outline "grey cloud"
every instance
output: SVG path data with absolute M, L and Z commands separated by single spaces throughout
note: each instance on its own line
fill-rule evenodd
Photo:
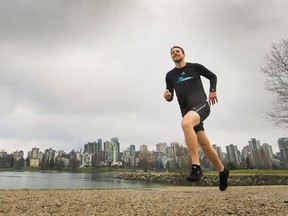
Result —
M 130 144 L 147 144 L 151 150 L 157 142 L 170 142 L 177 140 L 182 143 L 184 139 L 180 125 L 181 116 L 176 99 L 169 104 L 161 97 L 165 87 L 164 77 L 167 71 L 174 67 L 169 55 L 169 48 L 176 44 L 183 46 L 186 51 L 186 60 L 203 64 L 217 74 L 219 79 L 218 88 L 219 103 L 212 108 L 212 113 L 205 123 L 211 141 L 224 147 L 232 143 L 241 146 L 245 145 L 250 138 L 254 137 L 274 145 L 278 137 L 283 135 L 283 131 L 272 127 L 271 123 L 263 119 L 265 112 L 271 108 L 271 96 L 265 92 L 263 83 L 265 79 L 260 72 L 260 67 L 271 43 L 287 37 L 287 24 L 286 13 L 287 3 L 283 1 L 180 1 L 105 1 L 24 1 L 1 1 L 0 16 L 0 101 L 0 149 L 11 151 L 22 147 L 26 150 L 36 146 L 43 148 L 53 147 L 68 150 L 78 147 L 77 138 L 83 143 L 100 138 L 107 139 L 118 135 L 123 149 Z

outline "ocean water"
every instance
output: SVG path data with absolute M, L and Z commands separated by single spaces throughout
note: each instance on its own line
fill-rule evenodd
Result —
M 142 182 L 131 181 L 116 179 L 114 177 L 119 174 L 115 173 L 74 173 L 42 172 L 28 172 L 0 171 L 0 189 L 115 189 L 134 188 L 157 187 L 161 187 L 165 186 L 165 184 Z

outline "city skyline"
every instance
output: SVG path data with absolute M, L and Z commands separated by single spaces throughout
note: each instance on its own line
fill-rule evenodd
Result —
M 78 151 L 73 150 L 66 152 L 62 150 L 48 149 L 42 150 L 36 147 L 32 148 L 25 158 L 23 150 L 17 150 L 10 154 L 0 150 L 0 167 L 11 167 L 20 168 L 26 170 L 27 167 L 36 167 L 44 170 L 49 169 L 71 169 L 74 171 L 79 168 L 85 168 L 92 167 L 96 168 L 105 167 L 139 168 L 138 169 L 172 170 L 191 165 L 191 160 L 189 152 L 187 148 L 179 143 L 173 142 L 169 144 L 164 142 L 156 144 L 156 150 L 150 150 L 147 145 L 141 144 L 137 150 L 135 145 L 131 145 L 121 152 L 120 148 L 119 137 L 112 137 L 110 141 L 103 142 L 102 139 L 84 144 L 84 150 Z M 246 146 L 241 150 L 235 145 L 231 144 L 226 147 L 226 152 L 220 147 L 214 144 L 213 147 L 224 166 L 230 169 L 286 169 L 288 166 L 288 137 L 278 138 L 279 152 L 274 153 L 271 146 L 266 143 L 262 144 L 255 138 L 251 138 Z M 199 157 L 200 163 L 204 170 L 210 171 L 215 169 L 214 165 L 210 162 L 201 148 L 199 148 Z
M 134 143 L 122 146 L 124 145 L 121 142 L 121 138 L 116 136 L 114 136 L 109 139 L 110 140 L 106 139 L 98 138 L 94 140 L 91 140 L 86 143 L 82 144 L 79 144 L 79 148 L 77 149 L 56 149 L 51 146 L 43 149 L 44 152 L 47 149 L 52 149 L 58 151 L 63 151 L 68 153 L 72 151 L 72 150 L 76 151 L 80 151 L 84 152 L 84 147 L 86 144 L 95 142 L 97 143 L 101 141 L 102 149 L 105 142 L 111 142 L 114 140 L 112 139 L 117 139 L 117 143 L 118 141 L 120 145 L 119 147 L 120 153 L 124 151 L 132 145 L 136 146 L 136 151 L 139 151 L 141 145 L 146 145 L 148 150 L 152 152 L 152 151 L 156 151 L 157 147 L 157 144 L 161 143 L 165 143 L 168 145 L 172 143 L 178 143 L 184 147 L 187 147 L 185 143 L 183 142 L 179 142 L 175 140 L 170 142 L 166 142 L 164 141 L 156 143 L 155 144 L 151 150 L 152 145 L 148 145 L 144 143 L 138 144 L 132 144 Z M 224 146 L 219 145 L 216 143 L 211 143 L 211 145 L 215 146 L 220 147 L 223 153 L 227 153 L 226 148 L 231 145 L 236 146 L 240 151 L 250 144 L 251 140 L 257 140 L 261 145 L 266 144 L 267 144 L 272 147 L 273 154 L 279 153 L 280 150 L 278 144 L 278 140 L 283 138 L 287 138 L 288 139 L 287 137 L 278 137 L 276 141 L 277 145 L 273 147 L 270 143 L 262 142 L 260 139 L 256 138 L 250 138 L 250 140 L 247 140 L 247 144 L 243 145 L 244 146 L 239 146 L 232 143 L 228 144 Z M 39 148 L 41 152 L 42 148 L 35 146 L 31 147 L 31 148 L 26 150 L 20 149 L 15 149 L 10 152 L 0 147 L 0 151 L 2 151 L 6 152 L 10 154 L 16 151 L 23 151 L 25 156 L 27 156 L 28 152 L 33 148 Z

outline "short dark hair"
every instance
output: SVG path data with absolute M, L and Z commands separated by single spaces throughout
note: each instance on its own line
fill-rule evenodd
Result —
M 182 52 L 184 55 L 185 53 L 182 47 L 178 46 L 173 46 L 170 50 L 170 54 L 172 50 L 172 49 L 177 48 L 179 48 Z

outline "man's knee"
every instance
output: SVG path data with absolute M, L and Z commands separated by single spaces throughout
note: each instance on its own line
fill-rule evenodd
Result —
M 186 129 L 194 128 L 194 127 L 200 123 L 200 116 L 195 112 L 193 111 L 191 111 L 187 113 L 182 119 L 181 125 L 183 130 Z

